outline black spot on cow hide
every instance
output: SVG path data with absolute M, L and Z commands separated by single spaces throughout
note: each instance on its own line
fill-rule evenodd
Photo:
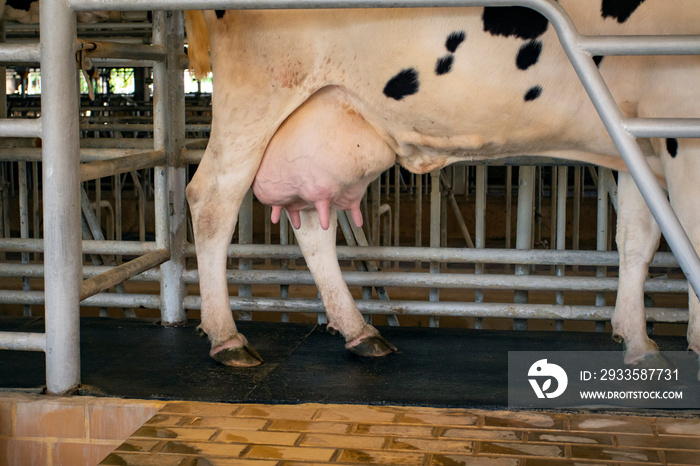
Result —
M 445 45 L 446 48 L 449 52 L 454 53 L 460 44 L 465 40 L 466 36 L 466 31 L 455 31 L 450 34 L 447 39 Z
M 592 56 L 593 60 L 596 66 L 599 68 L 602 61 L 604 57 L 605 56 Z
M 396 100 L 400 100 L 409 95 L 417 93 L 419 88 L 418 73 L 414 68 L 408 68 L 402 70 L 389 80 L 384 87 L 383 93 L 388 97 Z
M 439 58 L 437 62 L 435 71 L 437 75 L 441 75 L 445 74 L 450 71 L 453 63 L 453 55 L 451 54 L 446 55 L 446 56 Z
M 484 31 L 489 32 L 493 35 L 499 35 L 508 37 L 513 35 L 526 40 L 534 39 L 543 34 L 546 30 L 548 26 L 548 20 L 539 13 L 534 10 L 523 7 L 485 7 L 482 17 L 484 26 Z
M 516 65 L 519 69 L 524 70 L 537 63 L 542 49 L 542 43 L 537 40 L 533 40 L 524 44 L 519 50 L 516 60 Z
M 226 10 L 215 10 L 216 15 L 218 19 L 222 19 L 224 17 Z
M 602 0 L 601 11 L 603 18 L 611 17 L 615 19 L 620 23 L 624 23 L 631 15 L 645 0 Z
M 541 95 L 542 91 L 542 87 L 538 85 L 529 89 L 525 95 L 524 98 L 525 101 L 532 101 L 539 97 Z
M 5 5 L 12 7 L 13 9 L 20 10 L 29 11 L 31 4 L 39 0 L 7 0 Z
M 678 142 L 676 138 L 669 138 L 667 139 L 666 140 L 666 147 L 670 155 L 674 158 L 677 156 L 678 146 Z

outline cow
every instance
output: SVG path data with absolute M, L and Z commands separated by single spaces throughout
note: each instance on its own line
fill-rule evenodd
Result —
M 617 242 L 620 255 L 619 286 L 612 323 L 614 339 L 624 343 L 625 363 L 635 364 L 658 355 L 658 347 L 646 334 L 643 289 L 649 263 L 660 242 L 660 231 L 545 17 L 525 7 L 315 10 L 225 10 L 186 12 L 191 62 L 200 75 L 211 65 L 214 78 L 212 133 L 205 154 L 186 191 L 192 217 L 202 299 L 201 328 L 211 340 L 211 356 L 225 366 L 254 366 L 262 359 L 237 330 L 230 310 L 225 276 L 226 254 L 242 199 L 251 186 L 273 207 L 273 221 L 286 208 L 304 257 L 320 291 L 331 330 L 341 333 L 349 350 L 364 356 L 383 356 L 396 351 L 360 314 L 341 276 L 335 252 L 335 213 L 337 208 L 354 210 L 357 188 L 388 163 L 387 154 L 413 173 L 425 173 L 457 161 L 476 161 L 527 154 L 587 162 L 620 171 Z M 700 56 L 627 56 L 593 58 L 625 117 L 698 117 L 700 112 Z M 558 0 L 582 35 L 664 34 L 700 34 L 700 4 L 695 0 Z M 700 139 L 653 138 L 643 147 L 651 169 L 668 192 L 670 201 L 697 251 L 700 247 L 700 223 L 697 211 Z M 700 354 L 700 304 L 694 292 L 689 293 L 688 348 Z M 299 181 L 331 178 L 330 187 L 320 182 L 305 190 Z M 351 166 L 353 161 L 374 164 L 346 172 L 333 166 Z M 292 183 L 276 192 L 275 183 Z M 296 170 L 315 174 L 310 179 Z

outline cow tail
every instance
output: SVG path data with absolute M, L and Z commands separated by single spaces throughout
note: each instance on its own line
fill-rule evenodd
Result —
M 204 78 L 211 70 L 211 66 L 209 57 L 209 53 L 211 46 L 208 30 L 204 17 L 203 11 L 199 10 L 192 10 L 190 11 L 185 11 L 185 26 L 188 39 L 188 51 L 190 68 L 194 70 L 195 77 L 198 79 Z

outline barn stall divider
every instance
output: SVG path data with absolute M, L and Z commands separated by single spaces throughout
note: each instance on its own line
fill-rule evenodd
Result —
M 46 333 L 0 332 L 0 349 L 45 351 L 47 392 L 66 393 L 80 384 L 79 305 L 160 309 L 164 325 L 185 321 L 187 309 L 199 309 L 200 297 L 187 294 L 187 285 L 198 281 L 197 271 L 186 268 L 186 259 L 195 253 L 188 241 L 185 199 L 186 165 L 199 161 L 201 141 L 187 141 L 182 73 L 184 66 L 182 13 L 171 11 L 154 12 L 152 45 L 87 44 L 76 40 L 75 11 L 214 8 L 307 8 L 467 6 L 528 6 L 542 13 L 553 25 L 565 50 L 652 211 L 678 261 L 668 253 L 658 253 L 652 266 L 673 267 L 679 264 L 693 289 L 700 290 L 700 261 L 651 172 L 635 139 L 646 137 L 700 137 L 700 122 L 696 119 L 623 119 L 590 55 L 700 54 L 700 37 L 581 37 L 561 8 L 550 0 L 491 0 L 370 2 L 366 1 L 258 1 L 74 0 L 67 2 L 43 0 L 40 44 L 3 44 L 0 54 L 2 64 L 40 63 L 42 74 L 41 118 L 31 119 L 5 119 L 0 122 L 0 136 L 42 139 L 44 239 L 29 238 L 25 227 L 20 238 L 0 238 L 0 251 L 22 253 L 23 264 L 0 263 L 0 275 L 7 277 L 44 277 L 44 291 L 0 291 L 0 303 L 45 305 Z M 430 315 L 432 325 L 439 325 L 439 316 L 459 316 L 484 317 L 514 317 L 516 328 L 523 328 L 524 319 L 610 320 L 612 308 L 605 305 L 604 292 L 616 290 L 616 279 L 607 277 L 605 268 L 617 266 L 618 254 L 608 250 L 609 196 L 614 197 L 614 180 L 609 170 L 598 170 L 598 251 L 565 251 L 567 167 L 556 166 L 556 191 L 556 250 L 533 250 L 533 207 L 538 176 L 535 166 L 520 167 L 515 249 L 485 249 L 486 166 L 475 168 L 476 220 L 473 249 L 444 248 L 441 238 L 447 204 L 456 205 L 449 178 L 436 171 L 430 174 L 430 247 L 386 246 L 381 246 L 381 226 L 398 234 L 398 210 L 380 204 L 381 181 L 370 185 L 372 205 L 367 208 L 373 228 L 367 234 L 340 216 L 341 229 L 349 246 L 337 248 L 339 259 L 356 261 L 359 272 L 345 272 L 347 284 L 365 287 L 364 298 L 371 298 L 371 287 L 376 287 L 380 300 L 364 299 L 357 302 L 363 314 L 389 314 L 388 324 L 398 324 L 397 315 Z M 90 150 L 80 149 L 76 54 L 83 59 L 117 58 L 152 62 L 154 71 L 153 146 L 125 150 L 97 144 Z M 316 299 L 286 299 L 286 291 L 291 284 L 313 284 L 309 272 L 292 270 L 252 270 L 253 259 L 265 258 L 287 261 L 302 258 L 299 249 L 292 245 L 288 225 L 282 224 L 280 245 L 252 244 L 253 197 L 249 195 L 241 210 L 237 244 L 229 246 L 229 257 L 239 259 L 239 271 L 228 270 L 228 281 L 239 285 L 239 296 L 230 298 L 232 308 L 245 320 L 251 311 L 323 312 L 322 302 Z M 100 238 L 99 224 L 87 227 L 96 239 L 82 241 L 81 212 L 90 210 L 79 188 L 80 182 L 152 167 L 154 175 L 155 241 L 107 241 Z M 100 293 L 130 278 L 160 282 L 160 294 Z M 428 287 L 429 301 L 400 301 L 384 299 L 383 287 Z M 430 263 L 429 273 L 379 272 L 375 261 L 410 261 Z M 687 322 L 687 310 L 651 307 L 646 313 L 650 322 Z M 83 254 L 139 256 L 120 265 L 83 266 Z M 688 292 L 686 280 L 647 280 L 646 292 Z M 475 288 L 474 302 L 440 302 L 440 290 L 448 288 Z M 595 305 L 565 305 L 563 295 L 565 290 L 584 290 L 597 293 Z M 516 290 L 512 303 L 484 302 L 483 290 Z M 557 291 L 555 304 L 529 304 L 527 290 Z M 281 298 L 253 297 L 253 284 L 281 285 Z M 565 277 L 564 266 L 597 266 L 597 277 Z M 514 264 L 515 275 L 485 273 L 485 264 Z M 474 273 L 443 273 L 443 264 L 475 264 Z M 531 265 L 556 265 L 556 276 L 529 275 Z M 27 175 L 19 178 L 23 215 L 26 219 Z M 44 267 L 24 260 L 27 253 L 44 253 Z M 423 177 L 414 177 L 416 198 L 423 195 Z M 457 220 L 466 244 L 471 240 L 468 230 Z M 24 160 L 37 160 L 38 150 L 29 149 Z M 17 160 L 22 151 L 9 151 L 6 160 Z M 398 187 L 399 177 L 395 168 L 394 182 Z M 417 218 L 422 203 L 416 201 Z

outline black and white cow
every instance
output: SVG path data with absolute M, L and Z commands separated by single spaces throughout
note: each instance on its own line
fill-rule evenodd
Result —
M 476 161 L 508 155 L 533 154 L 582 161 L 620 170 L 618 240 L 620 255 L 620 282 L 613 324 L 615 338 L 625 341 L 627 363 L 636 362 L 659 350 L 646 334 L 643 287 L 649 263 L 659 243 L 660 232 L 560 46 L 554 30 L 540 14 L 522 7 L 487 8 L 187 12 L 190 54 L 200 73 L 207 69 L 209 49 L 214 76 L 213 125 L 208 149 L 186 192 L 193 218 L 202 300 L 202 325 L 212 344 L 211 356 L 223 364 L 237 366 L 258 365 L 260 358 L 237 331 L 229 305 L 225 274 L 226 254 L 243 196 L 251 186 L 263 201 L 273 206 L 273 221 L 286 209 L 327 311 L 330 327 L 343 334 L 348 349 L 364 356 L 382 356 L 396 349 L 364 322 L 341 276 L 335 253 L 335 210 L 353 209 L 367 181 L 396 160 L 411 171 L 421 174 L 456 161 Z M 700 56 L 638 57 L 594 58 L 625 117 L 700 117 Z M 700 34 L 700 3 L 696 0 L 559 0 L 583 35 Z M 647 155 L 655 174 L 666 185 L 672 204 L 697 250 L 700 246 L 700 224 L 697 209 L 700 187 L 700 139 L 653 139 Z M 689 348 L 700 353 L 700 303 L 690 292 Z

